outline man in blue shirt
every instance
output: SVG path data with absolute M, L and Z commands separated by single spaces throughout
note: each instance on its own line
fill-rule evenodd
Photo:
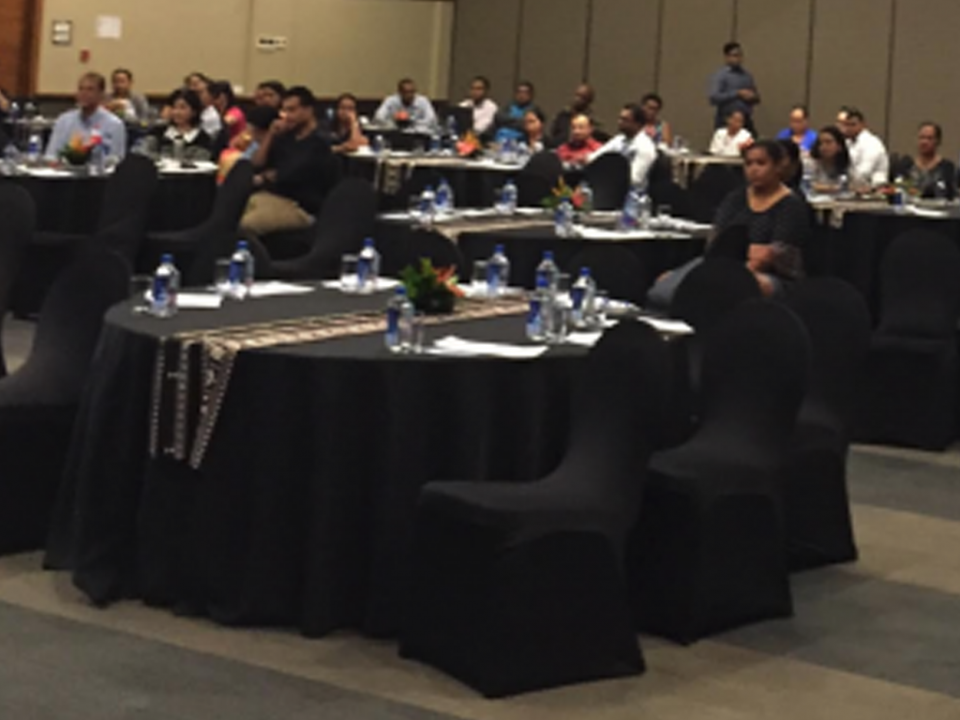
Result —
M 735 42 L 725 44 L 723 50 L 727 65 L 712 76 L 710 83 L 709 98 L 710 104 L 716 107 L 715 128 L 725 127 L 727 118 L 733 111 L 740 110 L 744 115 L 747 130 L 754 132 L 752 117 L 753 108 L 760 103 L 760 97 L 753 76 L 742 67 L 743 53 L 741 45 Z
M 806 153 L 810 153 L 818 138 L 817 132 L 810 128 L 807 108 L 803 105 L 795 105 L 791 112 L 788 127 L 784 129 L 778 134 L 777 139 L 791 140 Z
M 124 124 L 117 116 L 105 109 L 102 105 L 106 88 L 106 80 L 102 75 L 95 73 L 87 73 L 79 80 L 77 95 L 77 108 L 61 114 L 55 124 L 44 156 L 51 161 L 57 159 L 63 149 L 75 135 L 87 140 L 97 133 L 101 137 L 106 155 L 120 159 L 126 155 L 126 129 Z
M 375 113 L 375 119 L 378 124 L 395 126 L 399 127 L 408 126 L 419 132 L 432 132 L 437 126 L 437 120 L 434 108 L 429 99 L 417 93 L 414 81 L 406 77 L 398 83 L 398 92 L 386 98 Z
M 534 102 L 534 85 L 528 81 L 519 83 L 516 89 L 513 103 L 505 110 L 498 114 L 496 121 L 497 130 L 495 140 L 502 143 L 505 139 L 519 141 L 526 138 L 524 127 L 524 119 L 527 113 L 538 109 Z

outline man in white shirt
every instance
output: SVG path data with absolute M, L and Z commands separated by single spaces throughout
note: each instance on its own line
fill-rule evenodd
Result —
M 851 107 L 847 112 L 843 127 L 849 149 L 851 174 L 855 180 L 875 186 L 883 185 L 889 181 L 889 158 L 883 142 L 866 128 L 864 114 L 859 110 Z
M 428 133 L 433 131 L 437 126 L 437 120 L 434 108 L 430 100 L 424 96 L 417 93 L 416 85 L 412 79 L 404 78 L 397 85 L 398 92 L 386 98 L 375 113 L 375 121 L 380 125 L 391 125 L 397 127 L 409 126 L 417 132 Z
M 646 117 L 642 108 L 635 104 L 628 104 L 621 110 L 618 120 L 619 133 L 589 158 L 590 163 L 601 155 L 613 152 L 623 154 L 631 164 L 631 185 L 643 187 L 646 185 L 648 175 L 657 158 L 657 150 L 651 138 L 644 130 L 646 123 Z
M 51 161 L 57 159 L 71 140 L 76 136 L 87 142 L 95 135 L 100 136 L 106 156 L 122 158 L 126 155 L 126 129 L 124 123 L 115 115 L 102 106 L 106 88 L 106 80 L 102 75 L 95 73 L 87 73 L 79 80 L 77 94 L 77 108 L 63 113 L 57 118 L 44 156 Z
M 498 110 L 497 104 L 489 98 L 490 84 L 489 80 L 483 76 L 478 76 L 472 80 L 469 93 L 469 98 L 460 103 L 460 107 L 473 109 L 473 132 L 478 136 L 482 136 L 492 129 Z

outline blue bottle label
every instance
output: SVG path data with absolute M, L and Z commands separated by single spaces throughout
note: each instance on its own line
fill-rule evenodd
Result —
M 154 307 L 165 307 L 169 301 L 169 276 L 159 275 L 155 275 L 152 288 L 152 303 Z
M 387 325 L 386 334 L 387 344 L 392 347 L 399 344 L 400 309 L 392 307 L 387 310 Z
M 585 295 L 585 288 L 576 286 L 571 289 L 571 299 L 574 311 L 580 311 L 582 308 Z
M 532 335 L 536 335 L 540 333 L 542 326 L 542 302 L 537 298 L 531 298 L 530 303 L 527 320 L 528 332 Z
M 234 285 L 242 284 L 245 280 L 244 276 L 245 264 L 244 262 L 238 260 L 234 260 L 230 262 L 229 273 L 229 282 Z

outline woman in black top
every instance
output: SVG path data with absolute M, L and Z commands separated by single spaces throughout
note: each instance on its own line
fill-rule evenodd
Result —
M 919 128 L 917 142 L 917 158 L 905 157 L 893 167 L 891 175 L 895 178 L 901 177 L 909 182 L 917 189 L 920 196 L 926 198 L 954 199 L 957 195 L 957 167 L 950 161 L 943 158 L 939 153 L 940 146 L 942 142 L 942 129 L 939 124 L 932 122 L 923 122 Z
M 168 101 L 170 120 L 169 124 L 155 140 L 161 155 L 171 154 L 178 141 L 183 143 L 184 153 L 183 159 L 194 161 L 211 161 L 213 141 L 200 127 L 200 118 L 203 108 L 199 96 L 193 90 L 180 89 L 172 93 Z
M 335 104 L 334 115 L 329 128 L 329 139 L 332 151 L 336 154 L 348 154 L 356 152 L 359 148 L 369 145 L 369 141 L 360 129 L 357 113 L 357 100 L 355 96 L 345 92 L 337 98 Z
M 842 176 L 848 176 L 851 162 L 845 138 L 839 129 L 835 126 L 827 126 L 820 130 L 818 138 L 811 151 L 811 157 L 814 161 L 813 166 L 812 181 L 813 189 L 818 192 L 828 192 L 835 191 Z
M 744 158 L 747 187 L 734 190 L 723 202 L 717 212 L 714 224 L 717 235 L 734 226 L 745 227 L 750 242 L 747 266 L 755 276 L 765 296 L 770 297 L 783 291 L 785 284 L 799 279 L 804 275 L 802 250 L 811 235 L 810 217 L 805 203 L 781 181 L 785 153 L 783 147 L 775 141 L 760 141 L 744 151 Z

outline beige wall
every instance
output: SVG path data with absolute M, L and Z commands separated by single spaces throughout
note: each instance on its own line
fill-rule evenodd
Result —
M 956 28 L 960 26 L 960 0 L 457 0 L 457 26 L 453 49 L 450 98 L 463 96 L 469 75 L 486 72 L 494 78 L 496 99 L 509 98 L 513 84 L 523 75 L 540 87 L 539 102 L 551 116 L 561 108 L 583 76 L 597 86 L 597 110 L 609 125 L 621 103 L 638 99 L 647 90 L 658 90 L 666 101 L 665 114 L 677 132 L 702 146 L 711 132 L 712 112 L 705 98 L 709 76 L 722 64 L 721 45 L 733 38 L 745 43 L 748 68 L 756 75 L 763 99 L 755 117 L 761 134 L 772 134 L 783 127 L 791 105 L 798 102 L 809 104 L 816 127 L 832 121 L 840 104 L 856 105 L 866 112 L 869 125 L 888 140 L 893 150 L 912 152 L 916 125 L 926 118 L 941 122 L 946 133 L 944 153 L 954 160 L 960 150 L 960 93 L 953 90 L 952 75 Z
M 260 80 L 271 78 L 310 85 L 319 96 L 331 96 L 348 89 L 362 97 L 377 97 L 392 92 L 400 76 L 414 76 L 424 93 L 443 98 L 448 84 L 455 5 L 445 0 L 45 0 L 44 23 L 37 87 L 39 93 L 72 93 L 78 76 L 89 69 L 107 72 L 120 65 L 134 70 L 140 91 L 163 94 L 178 85 L 186 73 L 199 69 L 216 78 L 226 78 L 249 91 Z M 103 15 L 117 15 L 124 21 L 121 41 L 95 38 L 96 17 Z M 68 48 L 55 47 L 48 40 L 52 20 L 72 20 L 74 25 L 74 44 Z M 262 35 L 285 36 L 289 42 L 287 49 L 268 53 L 255 48 L 255 38 Z M 91 50 L 91 61 L 86 66 L 78 60 L 81 49 Z

